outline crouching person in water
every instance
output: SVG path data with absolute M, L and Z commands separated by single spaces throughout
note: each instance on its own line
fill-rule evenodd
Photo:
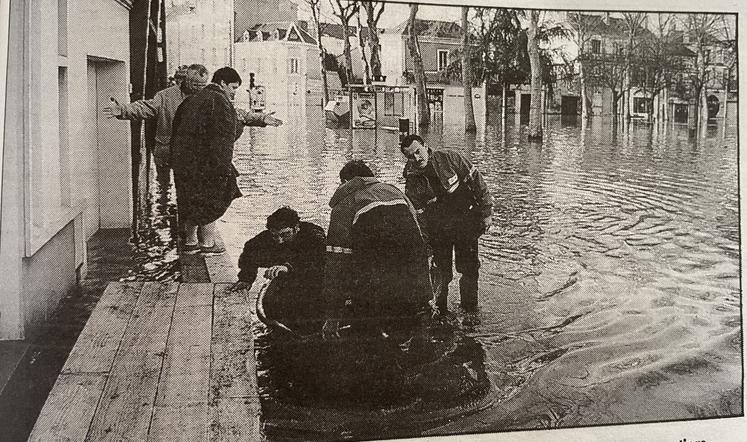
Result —
M 428 269 L 426 247 L 416 220 L 414 209 L 402 192 L 394 186 L 379 182 L 366 164 L 361 161 L 350 161 L 340 171 L 341 184 L 335 192 L 330 202 L 331 212 L 326 251 L 324 301 L 327 306 L 327 320 L 322 331 L 325 338 L 336 336 L 340 319 L 350 320 L 355 328 L 377 332 L 387 332 L 394 328 L 411 325 L 416 321 L 415 316 L 428 308 L 428 302 L 432 295 Z
M 277 307 L 276 311 L 268 311 L 268 315 L 277 314 L 310 314 L 309 309 L 316 309 L 319 317 L 324 310 L 319 306 L 324 274 L 325 250 L 325 234 L 321 227 L 312 223 L 301 221 L 297 212 L 286 205 L 268 216 L 265 230 L 246 242 L 238 263 L 239 267 L 238 283 L 234 285 L 235 289 L 250 288 L 256 279 L 260 267 L 266 268 L 264 275 L 267 279 L 282 278 L 283 288 L 275 291 L 282 299 L 274 299 L 271 304 Z

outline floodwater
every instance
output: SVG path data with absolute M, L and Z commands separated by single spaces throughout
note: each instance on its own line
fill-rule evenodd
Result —
M 736 416 L 742 414 L 742 348 L 736 118 L 694 133 L 685 126 L 616 125 L 598 117 L 586 124 L 547 117 L 544 144 L 526 142 L 526 128 L 510 115 L 505 125 L 492 117 L 475 135 L 465 135 L 460 125 L 437 125 L 425 139 L 433 148 L 450 147 L 463 151 L 482 172 L 494 198 L 494 227 L 480 239 L 480 312 L 472 317 L 459 312 L 457 284 L 451 283 L 450 303 L 458 324 L 451 336 L 432 340 L 431 352 L 444 352 L 435 375 L 446 393 L 427 398 L 409 397 L 370 405 L 292 397 L 278 389 L 282 375 L 261 357 L 273 345 L 262 325 L 257 328 L 264 429 L 269 432 L 293 421 L 298 432 L 279 432 L 276 439 L 339 438 L 449 434 Z M 236 200 L 218 225 L 234 262 L 246 240 L 263 229 L 266 216 L 283 204 L 296 208 L 304 219 L 328 227 L 328 201 L 337 186 L 339 169 L 351 158 L 369 161 L 380 179 L 403 187 L 401 172 L 405 161 L 398 149 L 396 133 L 380 130 L 326 129 L 319 108 L 285 110 L 285 124 L 278 128 L 249 128 L 236 144 L 234 157 L 244 197 Z M 453 402 L 464 391 L 450 387 L 471 377 L 482 398 L 469 397 L 461 407 Z

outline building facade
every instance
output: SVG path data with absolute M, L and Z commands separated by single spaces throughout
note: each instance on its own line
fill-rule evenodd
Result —
M 264 88 L 264 99 L 267 109 L 280 112 L 284 109 L 309 105 L 320 105 L 322 93 L 321 79 L 317 44 L 314 38 L 292 21 L 285 22 L 261 23 L 244 30 L 235 44 L 236 62 L 234 66 L 243 79 L 243 85 L 237 93 L 236 100 L 240 107 L 249 108 L 249 96 L 250 78 L 254 78 L 255 86 Z
M 204 65 L 212 73 L 223 66 L 232 66 L 234 33 L 234 0 L 183 0 L 178 3 L 174 2 L 166 11 L 167 69 L 171 76 L 178 66 L 198 63 Z M 252 2 L 242 2 L 243 6 Z M 237 5 L 241 0 L 236 0 Z
M 464 124 L 464 88 L 461 82 L 448 78 L 446 71 L 456 52 L 462 48 L 462 30 L 460 25 L 453 22 L 433 20 L 415 20 L 418 33 L 418 43 L 426 76 L 429 109 L 436 123 L 451 124 Z M 414 67 L 412 58 L 407 45 L 407 20 L 395 27 L 384 30 L 379 37 L 381 45 L 382 75 L 386 76 L 386 85 L 391 86 L 408 86 L 413 89 L 408 95 L 412 100 L 416 99 L 414 80 Z M 483 86 L 473 87 L 473 103 L 477 125 L 481 124 L 485 121 L 486 107 L 486 88 Z M 402 109 L 418 109 L 413 102 L 407 106 Z M 395 103 L 400 99 L 395 96 L 386 100 Z M 414 118 L 414 115 L 402 115 L 407 118 Z
M 132 0 L 104 0 L 96 2 L 81 0 L 20 0 L 10 2 L 7 82 L 2 156 L 0 208 L 0 266 L 3 274 L 0 286 L 0 339 L 22 339 L 37 325 L 49 316 L 60 301 L 86 273 L 86 242 L 99 229 L 129 227 L 132 217 L 132 186 L 129 131 L 126 125 L 104 118 L 101 112 L 111 97 L 127 103 L 129 88 L 129 19 Z

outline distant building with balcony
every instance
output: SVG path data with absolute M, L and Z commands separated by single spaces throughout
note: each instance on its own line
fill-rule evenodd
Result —
M 692 80 L 697 60 L 696 48 L 691 33 L 675 29 L 670 31 L 663 42 L 659 42 L 662 52 L 655 56 L 639 50 L 634 54 L 629 75 L 630 85 L 630 115 L 635 118 L 647 118 L 651 115 L 681 123 L 688 122 L 696 107 Z M 579 72 L 579 64 L 584 63 L 587 91 L 587 103 L 592 115 L 612 115 L 615 93 L 620 96 L 626 88 L 625 70 L 628 33 L 624 20 L 606 13 L 598 14 L 580 14 L 573 19 L 581 21 L 587 34 L 582 52 L 577 45 L 578 35 L 570 36 L 564 48 L 568 59 L 575 59 L 575 72 Z M 728 45 L 712 36 L 707 36 L 706 67 L 707 72 L 706 91 L 713 116 L 720 115 L 718 111 L 720 101 L 733 101 L 731 107 L 735 107 L 736 95 L 726 93 L 730 86 L 736 91 L 736 70 L 729 63 Z M 580 99 L 580 90 L 577 79 L 566 80 L 555 86 L 555 92 L 549 104 L 550 108 L 560 109 L 562 113 L 580 113 L 581 104 L 570 106 L 571 102 Z M 655 44 L 657 38 L 648 28 L 646 20 L 636 33 L 636 45 Z M 624 99 L 618 99 L 617 115 L 625 115 Z M 663 62 L 669 67 L 665 80 L 661 80 L 661 66 Z

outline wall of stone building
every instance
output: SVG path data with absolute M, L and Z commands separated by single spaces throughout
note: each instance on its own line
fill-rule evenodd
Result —
M 461 49 L 461 41 L 457 40 L 443 39 L 435 40 L 422 38 L 418 39 L 425 72 L 434 72 L 438 71 L 438 54 L 439 50 L 448 50 L 449 52 L 448 61 L 451 61 L 454 51 Z M 409 50 L 405 50 L 405 65 L 407 70 L 413 71 L 412 57 L 409 55 Z
M 6 126 L 3 171 L 2 227 L 0 231 L 0 262 L 7 271 L 0 289 L 0 339 L 21 339 L 36 322 L 46 317 L 75 282 L 77 274 L 85 274 L 85 249 L 87 239 L 100 228 L 129 226 L 132 214 L 129 127 L 128 123 L 105 119 L 100 110 L 109 103 L 109 96 L 127 102 L 129 78 L 129 2 L 125 0 L 90 2 L 82 0 L 27 0 L 12 3 L 10 17 L 11 23 L 8 89 L 13 98 L 6 101 Z

